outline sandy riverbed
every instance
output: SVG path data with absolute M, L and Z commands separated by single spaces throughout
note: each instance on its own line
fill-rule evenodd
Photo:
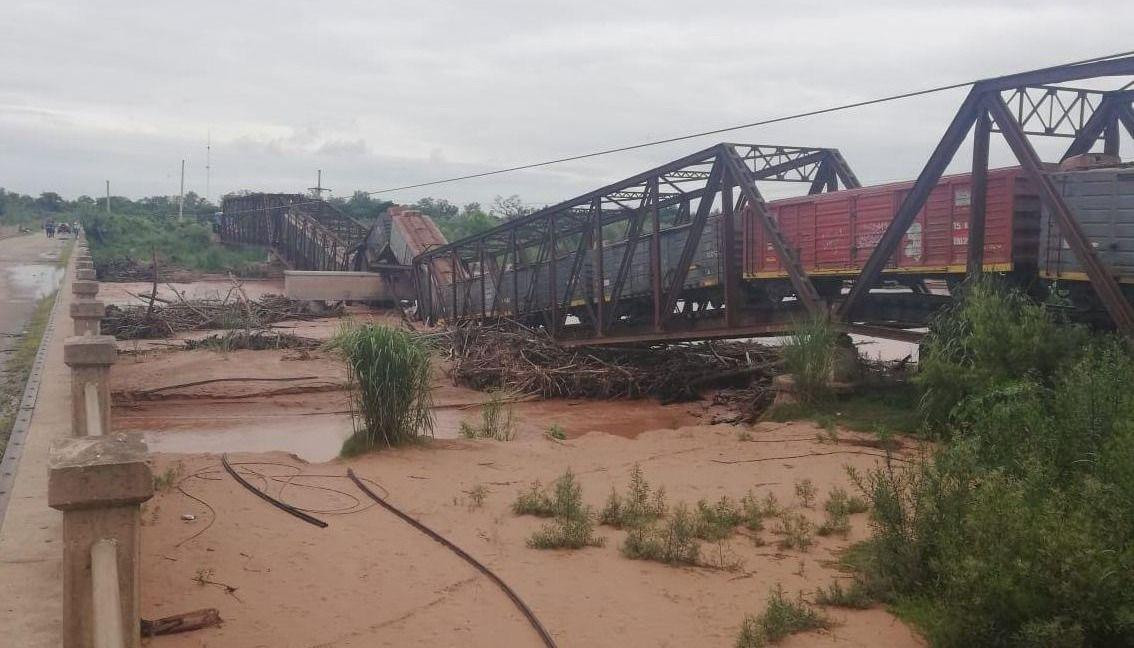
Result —
M 434 380 L 436 439 L 418 447 L 386 451 L 347 461 L 335 457 L 352 428 L 342 362 L 325 351 L 180 351 L 146 341 L 119 345 L 126 351 L 112 373 L 116 430 L 143 432 L 154 452 L 154 474 L 175 473 L 181 489 L 166 488 L 144 507 L 142 616 L 154 618 L 205 607 L 218 607 L 225 622 L 222 627 L 148 640 L 150 646 L 537 646 L 539 639 L 504 595 L 454 555 L 368 500 L 344 475 L 348 467 L 378 484 L 390 500 L 478 557 L 518 591 L 562 646 L 731 646 L 744 615 L 759 612 L 774 585 L 809 598 L 815 588 L 845 576 L 833 566 L 839 551 L 868 535 L 866 515 L 854 515 L 849 538 L 818 538 L 810 551 L 778 550 L 771 519 L 759 535 L 741 531 L 725 542 L 702 544 L 703 561 L 731 568 L 675 567 L 626 559 L 618 551 L 625 532 L 598 527 L 607 545 L 578 551 L 537 551 L 524 543 L 543 521 L 509 512 L 517 492 L 536 479 L 549 483 L 569 467 L 579 476 L 587 503 L 599 509 L 613 485 L 622 490 L 633 466 L 639 464 L 652 484 L 665 486 L 670 504 L 772 492 L 782 503 L 794 503 L 794 482 L 809 477 L 819 489 L 819 506 L 801 511 L 819 525 L 828 488 L 837 485 L 851 489 L 844 466 L 867 470 L 879 461 L 876 450 L 853 443 L 862 436 L 843 431 L 841 444 L 819 443 L 812 424 L 710 425 L 715 411 L 706 401 L 666 405 L 651 401 L 520 401 L 512 404 L 518 438 L 510 442 L 456 439 L 461 420 L 476 421 L 486 394 L 452 385 L 439 360 Z M 924 646 L 922 640 L 882 608 L 863 611 L 827 610 L 837 624 L 830 630 L 791 637 L 781 646 Z M 323 530 L 293 518 L 246 491 L 220 468 L 219 453 L 226 452 L 254 484 L 328 521 Z M 334 333 L 338 320 L 286 324 L 291 332 L 323 339 Z M 354 311 L 354 319 L 397 322 L 395 314 Z M 567 441 L 551 440 L 544 433 L 554 423 L 567 432 Z M 480 485 L 488 490 L 482 506 L 474 506 L 468 493 Z M 197 576 L 236 588 L 196 582 Z

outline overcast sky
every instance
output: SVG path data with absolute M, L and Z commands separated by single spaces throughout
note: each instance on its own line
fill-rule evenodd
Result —
M 101 194 L 108 178 L 116 195 L 176 194 L 180 159 L 187 159 L 186 189 L 206 192 L 205 144 L 211 133 L 211 198 L 238 189 L 297 192 L 314 184 L 316 168 L 338 196 L 661 138 L 878 96 L 1134 49 L 1134 0 L 1051 1 L 703 2 L 678 1 L 549 3 L 509 1 L 446 2 L 126 1 L 2 0 L 0 15 L 0 186 L 25 193 Z M 429 195 L 462 203 L 515 194 L 536 206 L 561 200 L 720 141 L 839 147 L 865 184 L 916 176 L 964 94 L 954 91 L 548 168 L 383 195 L 405 203 Z M 992 161 L 1006 164 L 1007 151 L 997 142 Z M 953 169 L 966 167 L 963 152 Z

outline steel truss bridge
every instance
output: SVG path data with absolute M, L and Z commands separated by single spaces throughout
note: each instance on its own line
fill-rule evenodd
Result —
M 994 78 L 975 83 L 857 276 L 836 286 L 809 275 L 769 214 L 757 182 L 805 182 L 811 194 L 860 186 L 858 180 L 835 148 L 720 144 L 501 225 L 489 231 L 427 251 L 412 260 L 421 317 L 452 322 L 506 318 L 541 327 L 568 344 L 652 342 L 783 334 L 803 315 L 827 316 L 846 331 L 907 340 L 920 339 L 915 329 L 949 297 L 881 291 L 880 275 L 964 140 L 974 132 L 967 276 L 980 275 L 983 264 L 989 140 L 991 132 L 1001 133 L 1071 249 L 1084 266 L 1094 290 L 1117 329 L 1134 336 L 1134 310 L 1076 222 L 1028 138 L 1063 137 L 1071 140 L 1062 159 L 1090 151 L 1101 140 L 1104 152 L 1118 155 L 1121 128 L 1134 136 L 1134 90 L 1101 91 L 1057 85 L 1075 81 L 1134 75 L 1134 57 L 1121 57 Z M 777 300 L 760 299 L 742 279 L 741 238 L 737 218 L 741 210 L 750 210 L 762 228 L 789 282 Z M 706 223 L 719 212 L 719 237 L 706 232 Z M 702 260 L 717 258 L 711 275 Z
M 227 241 L 270 246 L 292 269 L 341 271 L 359 269 L 364 257 L 362 253 L 368 233 L 364 226 L 343 214 L 329 203 L 300 194 L 272 194 L 261 193 L 242 196 L 228 196 L 223 199 L 219 230 L 221 237 Z

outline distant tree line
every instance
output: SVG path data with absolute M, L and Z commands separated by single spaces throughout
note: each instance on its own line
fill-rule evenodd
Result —
M 106 214 L 106 198 L 83 195 L 70 201 L 54 192 L 45 192 L 36 197 L 0 189 L 0 225 L 22 225 L 38 229 L 47 221 L 86 221 L 98 231 Z M 508 220 L 532 213 L 537 208 L 526 205 L 516 194 L 508 197 L 497 196 L 486 210 L 478 201 L 459 206 L 445 199 L 423 198 L 411 205 L 431 217 L 450 241 L 476 234 L 495 227 Z M 177 196 L 152 196 L 133 200 L 120 196 L 111 196 L 110 213 L 117 216 L 147 217 L 159 223 L 178 216 Z M 356 191 L 349 198 L 335 197 L 327 200 L 345 214 L 364 224 L 370 225 L 394 203 L 390 201 L 377 199 L 362 191 Z M 220 209 L 216 204 L 191 191 L 185 194 L 184 212 L 187 219 L 206 222 Z

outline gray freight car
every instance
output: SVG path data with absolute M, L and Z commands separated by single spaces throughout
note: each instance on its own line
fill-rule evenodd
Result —
M 482 275 L 479 268 L 472 268 L 468 279 L 458 280 L 455 292 L 451 285 L 444 288 L 445 312 L 450 311 L 453 300 L 458 304 L 456 312 L 476 316 L 482 313 L 508 315 L 513 312 L 513 303 L 518 300 L 521 305 L 520 312 L 548 310 L 551 304 L 551 262 L 521 264 L 518 269 L 510 266 L 499 276 L 490 268 Z M 634 248 L 620 302 L 626 309 L 651 304 L 653 291 L 650 270 L 653 232 L 643 232 Z M 693 255 L 693 261 L 684 283 L 685 289 L 710 288 L 717 285 L 720 271 L 718 217 L 710 217 Z M 561 253 L 556 260 L 555 300 L 569 312 L 581 313 L 593 289 L 590 285 L 568 285 L 576 259 L 576 252 Z M 665 285 L 671 278 L 688 237 L 690 225 L 684 224 L 661 230 L 661 264 Z M 603 281 L 605 294 L 609 300 L 620 267 L 629 247 L 627 240 L 605 243 L 603 250 Z M 597 285 L 598 270 L 592 252 L 585 252 L 581 275 Z M 499 287 L 494 281 L 500 276 Z
M 1134 294 L 1134 167 L 1125 166 L 1053 173 L 1052 179 L 1102 261 L 1119 279 L 1128 294 Z M 1085 287 L 1088 279 L 1082 263 L 1075 256 L 1060 232 L 1058 223 L 1045 208 L 1042 215 L 1039 257 L 1040 261 L 1039 273 L 1042 278 L 1059 282 L 1074 289 Z M 1073 296 L 1091 294 L 1090 290 L 1073 290 Z

